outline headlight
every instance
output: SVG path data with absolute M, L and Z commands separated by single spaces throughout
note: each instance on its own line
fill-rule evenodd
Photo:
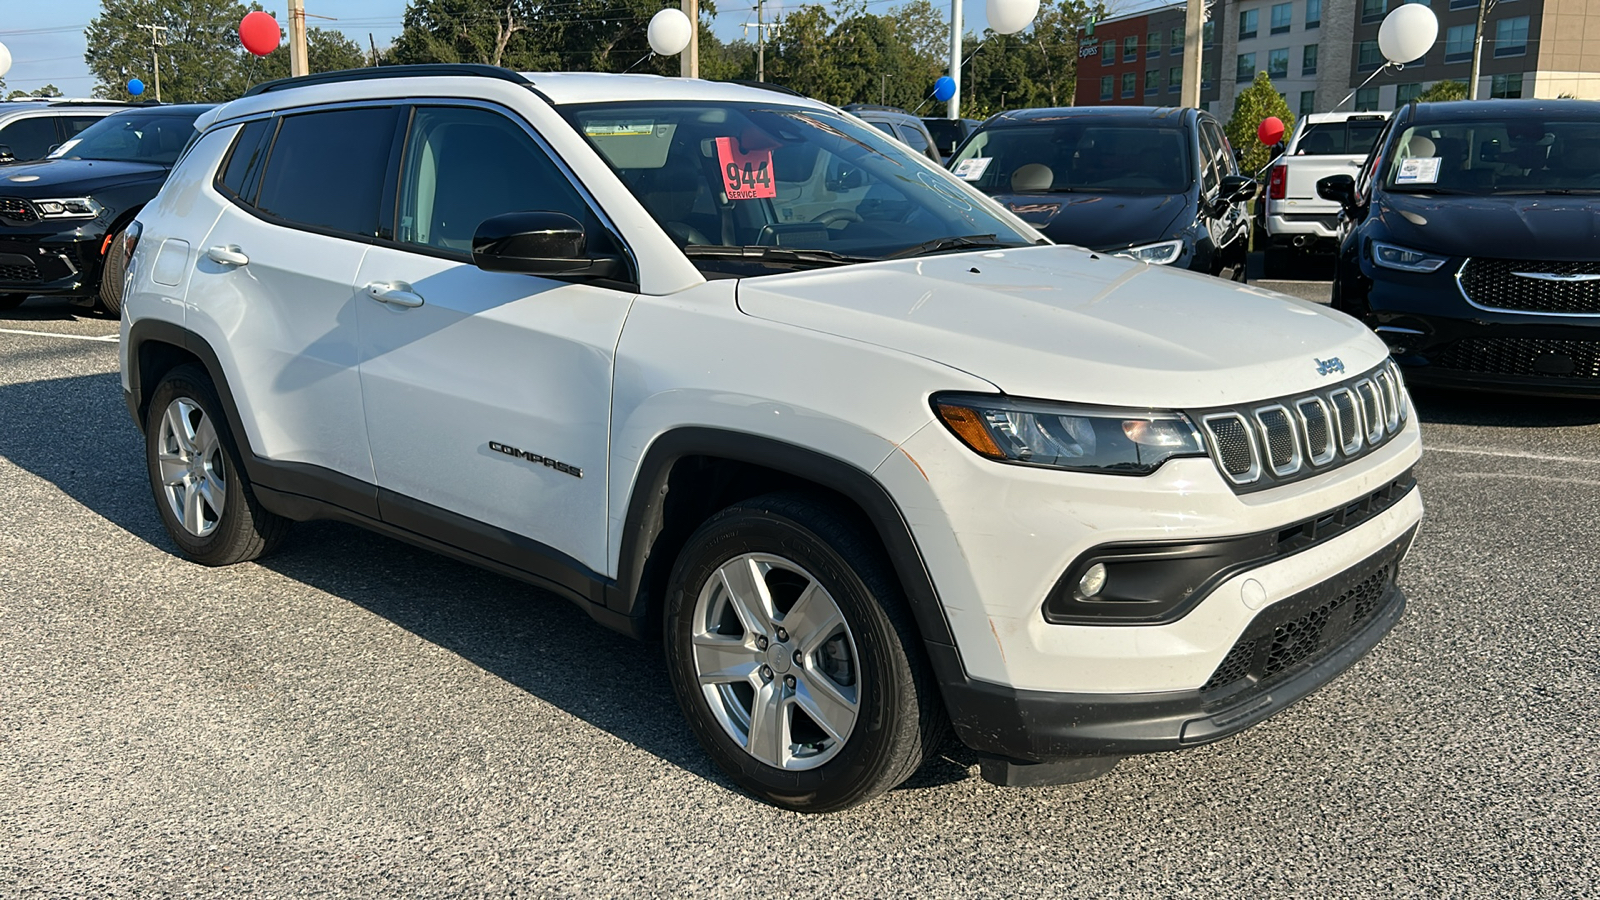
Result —
M 1374 263 L 1380 266 L 1401 271 L 1427 273 L 1435 271 L 1447 262 L 1448 258 L 1425 253 L 1400 246 L 1373 241 L 1372 246 L 1372 256 Z
M 986 395 L 946 394 L 933 397 L 933 406 L 940 420 L 970 449 L 990 459 L 1033 466 L 1115 474 L 1143 475 L 1155 471 L 1170 457 L 1205 455 L 1201 435 L 1185 415 L 1175 412 L 1080 406 Z
M 92 198 L 75 198 L 36 200 L 32 202 L 42 218 L 50 219 L 95 218 L 101 213 L 101 207 Z
M 1154 265 L 1167 265 L 1177 260 L 1182 253 L 1183 243 L 1181 239 L 1139 246 L 1117 251 L 1114 256 L 1123 257 Z

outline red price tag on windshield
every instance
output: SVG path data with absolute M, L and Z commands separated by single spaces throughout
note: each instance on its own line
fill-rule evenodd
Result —
M 727 197 L 732 200 L 775 198 L 776 188 L 773 178 L 772 153 L 770 149 L 761 149 L 751 153 L 743 153 L 736 149 L 734 138 L 723 137 L 715 139 Z

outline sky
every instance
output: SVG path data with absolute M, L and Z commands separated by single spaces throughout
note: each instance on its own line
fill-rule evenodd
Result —
M 51 82 L 67 96 L 88 97 L 96 84 L 83 59 L 86 46 L 84 30 L 100 11 L 100 0 L 0 0 L 0 41 L 10 50 L 14 65 L 4 76 L 8 91 L 18 89 L 30 91 Z M 380 48 L 392 41 L 400 32 L 407 0 L 305 0 L 309 25 L 337 28 L 363 47 L 367 47 L 369 33 Z M 722 0 L 720 13 L 713 21 L 713 31 L 726 40 L 742 36 L 742 23 L 754 20 L 754 0 Z M 983 1 L 964 0 L 963 12 L 965 31 L 980 33 L 987 23 Z M 279 0 L 263 0 L 262 5 L 286 26 L 286 3 Z M 883 13 L 904 0 L 868 0 L 869 11 Z M 1159 0 L 1120 0 L 1107 5 L 1129 9 L 1153 5 Z M 947 8 L 947 0 L 934 0 L 935 7 Z M 799 6 L 803 0 L 781 0 L 791 6 Z

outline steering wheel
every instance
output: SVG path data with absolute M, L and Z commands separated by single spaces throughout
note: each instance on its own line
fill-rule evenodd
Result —
M 864 221 L 862 217 L 853 211 L 842 209 L 833 209 L 815 217 L 810 221 L 832 227 L 838 223 L 847 223 L 852 222 L 859 223 Z

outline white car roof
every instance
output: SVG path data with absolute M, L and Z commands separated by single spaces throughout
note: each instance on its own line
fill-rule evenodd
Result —
M 831 108 L 818 101 L 777 90 L 771 90 L 730 83 L 645 74 L 623 74 L 564 72 L 523 72 L 535 88 L 558 104 L 608 102 L 630 102 L 660 100 L 672 101 L 707 100 L 780 102 L 786 105 Z

